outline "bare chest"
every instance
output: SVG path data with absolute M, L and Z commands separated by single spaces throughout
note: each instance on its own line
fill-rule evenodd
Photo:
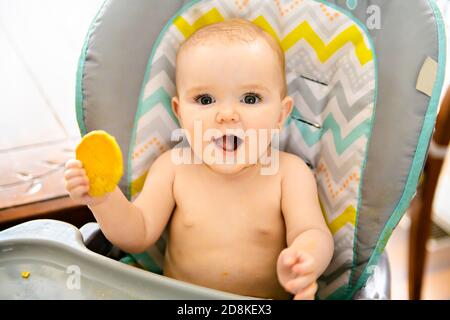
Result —
M 248 179 L 230 180 L 214 179 L 207 175 L 203 175 L 196 172 L 185 172 L 175 178 L 174 191 L 176 202 L 176 209 L 172 217 L 172 229 L 176 229 L 179 235 L 195 234 L 202 235 L 201 239 L 215 238 L 216 245 L 221 242 L 225 245 L 230 242 L 241 241 L 254 241 L 261 242 L 278 240 L 276 242 L 283 241 L 285 233 L 285 227 L 280 205 L 281 193 L 281 186 L 276 176 L 269 177 L 256 175 Z

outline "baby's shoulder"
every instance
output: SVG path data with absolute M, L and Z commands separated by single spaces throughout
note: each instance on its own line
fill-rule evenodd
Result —
M 192 154 L 191 148 L 174 148 L 166 151 L 159 156 L 157 158 L 154 162 L 153 166 L 163 167 L 175 171 L 183 169 L 188 168 L 190 164 L 196 163 L 195 158 Z
M 283 175 L 289 174 L 293 174 L 294 172 L 301 173 L 309 175 L 313 173 L 312 172 L 310 168 L 303 159 L 296 155 L 282 151 L 281 150 L 279 155 L 280 163 L 280 170 Z
M 171 150 L 167 150 L 157 157 L 154 161 L 151 166 L 151 169 L 155 170 L 159 170 L 170 171 L 174 170 L 173 162 L 171 156 Z

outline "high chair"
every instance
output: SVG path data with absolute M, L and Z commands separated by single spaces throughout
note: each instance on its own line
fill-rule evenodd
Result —
M 319 280 L 318 299 L 390 299 L 389 263 L 384 251 L 387 241 L 414 197 L 435 123 L 444 77 L 446 48 L 444 24 L 437 5 L 432 0 L 400 1 L 372 0 L 349 1 L 291 0 L 204 0 L 182 1 L 135 0 L 131 3 L 118 0 L 107 0 L 100 9 L 89 30 L 81 54 L 77 75 L 76 101 L 77 119 L 82 135 L 97 129 L 105 130 L 115 137 L 121 148 L 127 168 L 119 186 L 129 199 L 134 199 L 141 190 L 151 163 L 163 152 L 175 146 L 177 141 L 171 141 L 171 132 L 180 126 L 171 111 L 170 98 L 175 94 L 174 73 L 176 51 L 181 42 L 202 26 L 233 17 L 245 18 L 260 26 L 279 41 L 286 55 L 286 74 L 289 94 L 295 99 L 295 108 L 281 135 L 280 149 L 300 156 L 312 169 L 316 178 L 322 210 L 335 241 L 335 252 L 332 262 Z M 130 294 L 125 297 L 156 298 L 246 298 L 188 284 L 161 276 L 164 250 L 168 235 L 163 235 L 156 245 L 139 255 L 128 255 L 109 244 L 96 224 L 88 224 L 79 231 L 56 221 L 34 221 L 0 233 L 0 247 L 24 237 L 33 238 L 27 231 L 34 230 L 40 240 L 49 237 L 38 230 L 45 227 L 49 234 L 57 234 L 59 229 L 71 239 L 72 247 L 58 242 L 57 249 L 66 248 L 65 259 L 69 261 L 72 253 L 105 287 L 111 279 L 112 286 Z

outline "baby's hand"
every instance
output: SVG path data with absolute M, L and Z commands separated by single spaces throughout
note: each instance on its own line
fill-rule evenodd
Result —
M 285 248 L 280 254 L 277 264 L 277 270 L 278 278 L 281 284 L 285 289 L 287 291 L 293 294 L 295 300 L 313 300 L 318 287 L 316 282 L 317 278 L 315 274 L 314 265 L 314 258 L 309 254 L 305 252 L 299 252 L 291 248 Z
M 88 195 L 89 187 L 89 180 L 83 167 L 82 163 L 78 160 L 70 160 L 66 163 L 65 168 L 64 176 L 65 182 L 65 187 L 69 194 L 72 199 L 77 202 L 86 205 L 97 205 L 105 201 L 107 197 L 107 195 L 100 197 L 92 197 Z

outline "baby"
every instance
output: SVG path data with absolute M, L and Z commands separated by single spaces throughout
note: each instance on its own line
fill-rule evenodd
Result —
M 142 192 L 133 203 L 129 202 L 118 188 L 103 197 L 89 197 L 89 182 L 81 162 L 72 160 L 67 163 L 65 172 L 66 188 L 73 199 L 89 206 L 106 237 L 126 252 L 142 252 L 157 241 L 169 222 L 169 234 L 164 263 L 164 276 L 211 288 L 247 296 L 277 299 L 313 299 L 317 289 L 316 281 L 330 263 L 334 249 L 332 237 L 321 213 L 314 176 L 307 165 L 297 156 L 276 150 L 272 145 L 273 131 L 282 128 L 293 107 L 293 99 L 287 95 L 284 54 L 278 43 L 274 38 L 252 23 L 241 19 L 233 19 L 203 27 L 182 44 L 177 55 L 176 81 L 177 95 L 172 98 L 172 108 L 187 136 L 190 148 L 169 150 L 156 159 L 150 169 Z M 261 174 L 263 167 L 262 158 L 278 162 L 277 169 L 271 174 Z M 173 161 L 181 151 L 188 151 L 196 161 L 190 163 Z M 251 130 L 258 133 L 256 147 L 249 135 L 241 134 Z M 201 135 L 200 144 L 194 142 Z

